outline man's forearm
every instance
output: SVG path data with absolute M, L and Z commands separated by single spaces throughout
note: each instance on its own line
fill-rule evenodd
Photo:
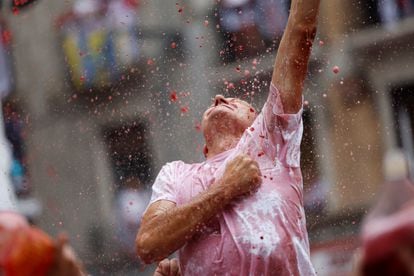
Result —
M 229 204 L 232 199 L 231 195 L 228 195 L 223 187 L 220 183 L 216 183 L 208 189 L 197 196 L 189 203 L 181 206 L 158 212 L 152 218 L 148 218 L 148 222 L 140 230 L 138 234 L 137 243 L 138 253 L 145 263 L 149 263 L 163 259 L 181 247 L 203 227 L 206 222 L 225 208 Z
M 277 53 L 272 81 L 280 91 L 283 105 L 286 113 L 296 113 L 300 108 L 302 97 L 302 90 L 307 70 L 307 66 L 315 34 L 316 34 L 317 18 L 320 0 L 292 0 L 291 9 L 289 19 Z
M 291 8 L 290 13 L 291 11 L 290 21 L 294 21 L 295 25 L 299 26 L 302 25 L 311 26 L 312 24 L 316 27 L 317 18 L 319 9 L 320 1 L 321 0 L 292 0 Z

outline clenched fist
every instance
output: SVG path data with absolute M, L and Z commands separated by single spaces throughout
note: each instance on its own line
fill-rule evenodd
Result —
M 261 183 L 261 173 L 257 162 L 245 154 L 242 154 L 237 156 L 232 160 L 228 162 L 224 174 L 222 178 L 222 183 L 225 187 L 225 191 L 232 199 L 237 198 L 241 196 L 249 194 L 257 190 Z

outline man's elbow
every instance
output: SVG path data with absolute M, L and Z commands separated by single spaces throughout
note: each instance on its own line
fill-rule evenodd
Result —
M 165 257 L 161 246 L 157 245 L 157 242 L 152 238 L 155 236 L 149 233 L 145 232 L 143 233 L 138 233 L 137 237 L 135 242 L 137 255 L 138 255 L 141 260 L 146 264 L 150 264 L 156 261 L 162 260 Z
M 150 263 L 154 262 L 154 252 L 153 254 L 154 248 L 153 249 L 151 245 L 152 245 L 150 234 L 146 233 L 138 233 L 135 243 L 136 247 L 136 250 L 137 254 L 142 261 L 146 264 L 150 264 Z

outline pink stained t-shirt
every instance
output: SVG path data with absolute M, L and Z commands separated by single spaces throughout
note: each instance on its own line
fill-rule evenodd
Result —
M 316 275 L 310 260 L 309 247 L 303 205 L 302 178 L 300 168 L 300 144 L 303 132 L 302 109 L 296 114 L 284 114 L 279 92 L 272 83 L 268 98 L 262 110 L 250 128 L 246 130 L 236 147 L 206 160 L 201 163 L 189 164 L 179 161 L 168 163 L 162 168 L 153 186 L 153 193 L 150 203 L 160 200 L 168 200 L 174 202 L 179 206 L 187 203 L 198 194 L 206 189 L 222 176 L 227 162 L 242 153 L 246 153 L 258 162 L 262 175 L 262 184 L 256 193 L 231 205 L 223 212 L 198 235 L 184 245 L 179 251 L 179 257 L 181 272 L 186 275 Z

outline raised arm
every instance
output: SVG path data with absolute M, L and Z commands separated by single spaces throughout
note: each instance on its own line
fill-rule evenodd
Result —
M 280 44 L 276 58 L 274 68 L 272 79 L 272 83 L 277 87 L 280 92 L 281 98 L 285 113 L 296 113 L 300 110 L 302 102 L 302 93 L 304 82 L 306 75 L 308 62 L 311 51 L 313 41 L 316 33 L 317 17 L 319 8 L 320 0 L 292 0 L 290 14 L 287 25 Z
M 137 252 L 141 259 L 146 263 L 151 263 L 155 261 L 159 261 L 168 256 L 181 247 L 197 233 L 199 228 L 208 222 L 212 217 L 216 215 L 235 199 L 240 197 L 253 191 L 260 185 L 261 179 L 258 164 L 246 155 L 241 155 L 229 162 L 222 178 L 208 188 L 208 189 L 192 199 L 189 203 L 179 206 L 172 202 L 163 200 L 152 203 L 144 215 L 136 240 Z

